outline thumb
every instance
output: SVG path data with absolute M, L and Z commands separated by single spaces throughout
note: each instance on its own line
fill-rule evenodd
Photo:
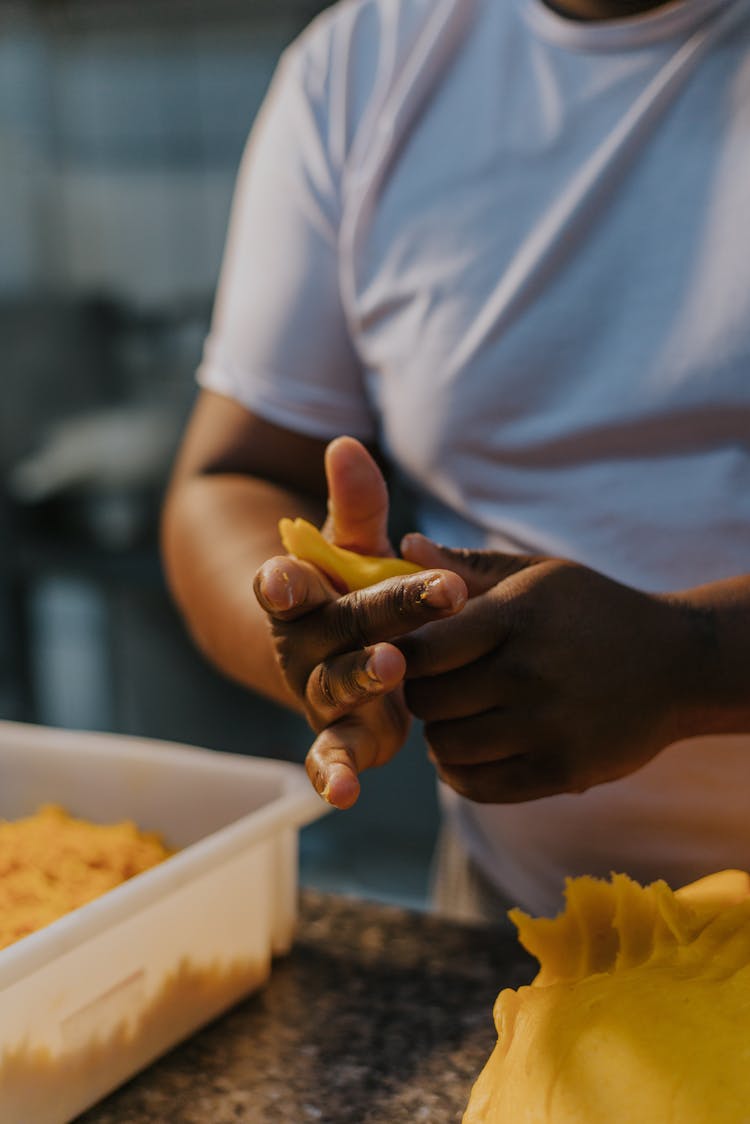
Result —
M 388 538 L 389 497 L 386 482 L 373 457 L 359 441 L 347 436 L 338 437 L 328 445 L 325 455 L 325 468 L 328 487 L 328 514 L 323 532 L 328 540 L 341 547 L 368 555 L 389 556 L 394 553 Z
M 457 573 L 466 583 L 471 598 L 485 592 L 499 582 L 535 563 L 538 559 L 529 555 L 515 555 L 493 550 L 475 550 L 447 548 L 418 533 L 409 533 L 401 541 L 402 556 L 425 569 L 446 569 Z

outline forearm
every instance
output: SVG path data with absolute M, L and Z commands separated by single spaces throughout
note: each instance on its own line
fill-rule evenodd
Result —
M 206 474 L 187 476 L 174 482 L 166 501 L 162 524 L 162 548 L 167 581 L 197 645 L 226 675 L 295 709 L 300 707 L 284 683 L 272 647 L 268 619 L 255 600 L 252 585 L 257 568 L 268 558 L 284 552 L 278 537 L 277 522 L 282 516 L 301 515 L 318 524 L 323 515 L 322 505 L 290 489 L 240 474 Z
M 666 599 L 675 609 L 680 625 L 677 635 L 682 637 L 675 655 L 676 682 L 675 691 L 677 723 L 682 736 L 724 733 L 750 733 L 750 576 L 740 576 L 671 595 Z

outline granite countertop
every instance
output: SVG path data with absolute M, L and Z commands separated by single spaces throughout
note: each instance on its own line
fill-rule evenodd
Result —
M 301 896 L 299 926 L 291 954 L 275 962 L 267 985 L 79 1118 L 78 1124 L 320 1124 L 446 1124 L 460 1121 L 472 1086 L 496 1039 L 491 1016 L 493 1002 L 500 988 L 530 982 L 536 967 L 517 945 L 513 928 L 485 928 L 460 925 L 410 911 L 349 898 L 304 891 Z

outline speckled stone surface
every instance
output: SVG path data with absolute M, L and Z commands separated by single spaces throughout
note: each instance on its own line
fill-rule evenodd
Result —
M 275 962 L 269 983 L 259 991 L 78 1119 L 80 1124 L 299 1124 L 444 1124 L 460 1122 L 472 1085 L 495 1042 L 491 1007 L 500 988 L 530 981 L 535 966 L 517 945 L 512 927 L 493 929 L 468 927 L 400 909 L 342 897 L 303 892 L 296 941 L 290 956 Z

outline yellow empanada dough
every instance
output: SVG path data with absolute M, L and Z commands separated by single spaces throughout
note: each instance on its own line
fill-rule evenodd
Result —
M 323 536 L 319 530 L 306 520 L 299 518 L 293 520 L 285 518 L 279 521 L 279 532 L 286 551 L 300 559 L 313 563 L 329 577 L 337 587 L 349 591 L 362 589 L 391 577 L 418 572 L 422 567 L 400 558 L 362 555 L 331 544 Z
M 606 881 L 585 877 L 567 880 L 565 911 L 554 919 L 532 918 L 519 910 L 510 911 L 522 943 L 541 963 L 532 985 L 500 992 L 493 1011 L 499 1040 L 472 1091 L 462 1124 L 746 1124 L 750 1119 L 750 876 L 743 871 L 723 871 L 674 892 L 662 880 L 644 887 L 621 874 Z

